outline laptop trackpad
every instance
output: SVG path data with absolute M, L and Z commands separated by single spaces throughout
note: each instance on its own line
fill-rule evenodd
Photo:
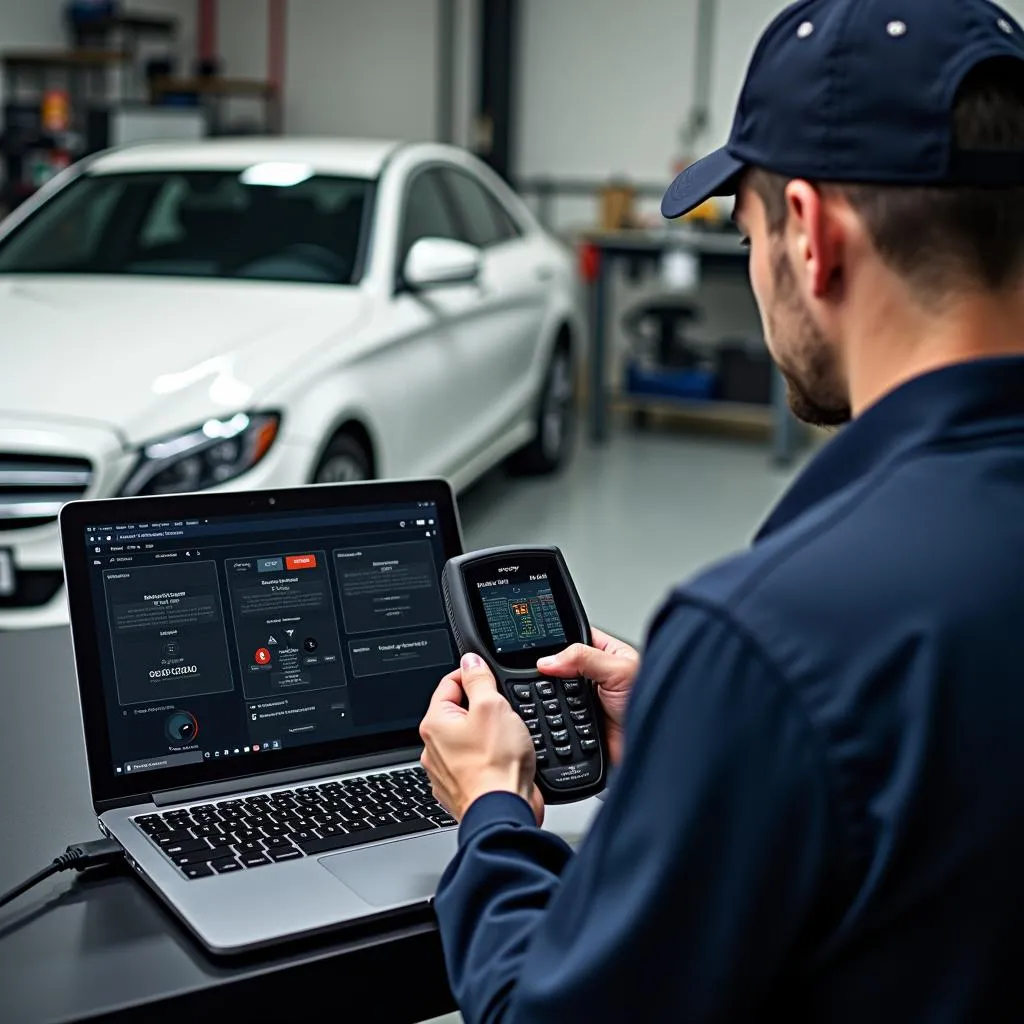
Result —
M 348 851 L 322 858 L 320 862 L 328 871 L 371 905 L 383 906 L 428 900 L 434 896 L 441 875 L 457 850 L 457 829 Z

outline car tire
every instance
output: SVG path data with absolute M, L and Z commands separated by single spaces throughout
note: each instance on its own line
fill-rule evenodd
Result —
M 505 466 L 513 475 L 538 475 L 552 473 L 562 468 L 568 460 L 575 436 L 576 396 L 574 365 L 571 352 L 567 345 L 560 344 L 553 354 L 541 391 L 536 422 L 536 435 L 530 443 L 512 455 Z
M 340 432 L 334 436 L 323 453 L 313 476 L 313 483 L 318 484 L 356 482 L 372 478 L 372 464 L 370 455 L 362 441 L 349 432 Z

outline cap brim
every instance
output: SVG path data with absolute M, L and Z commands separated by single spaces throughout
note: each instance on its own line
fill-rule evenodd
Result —
M 672 219 L 680 217 L 696 208 L 708 199 L 715 196 L 735 195 L 739 177 L 746 165 L 731 155 L 724 148 L 713 152 L 685 169 L 674 181 L 663 197 L 661 211 L 665 218 Z

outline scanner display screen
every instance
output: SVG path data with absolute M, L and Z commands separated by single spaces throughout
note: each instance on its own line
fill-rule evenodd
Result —
M 565 632 L 558 615 L 550 585 L 545 575 L 541 580 L 531 577 L 528 581 L 503 587 L 498 585 L 480 592 L 492 642 L 497 653 L 511 652 L 556 643 L 564 644 Z
M 580 638 L 580 629 L 575 620 L 560 571 L 555 560 L 531 557 L 517 560 L 519 564 L 482 563 L 471 567 L 467 579 L 473 609 L 481 633 L 496 660 L 511 667 L 526 667 L 535 664 L 537 658 L 560 651 Z

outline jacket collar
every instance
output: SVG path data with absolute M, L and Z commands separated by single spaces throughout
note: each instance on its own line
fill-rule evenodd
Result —
M 844 488 L 868 477 L 908 452 L 940 442 L 1014 431 L 1024 431 L 1024 357 L 1007 357 L 956 364 L 913 379 L 882 398 L 849 425 L 822 449 L 788 490 L 757 532 L 755 542 L 772 535 Z

